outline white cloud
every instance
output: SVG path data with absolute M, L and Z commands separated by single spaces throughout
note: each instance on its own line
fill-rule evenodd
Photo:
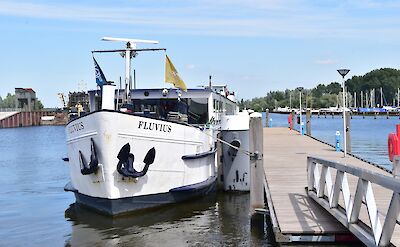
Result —
M 127 5 L 118 7 L 81 5 L 65 3 L 47 4 L 30 2 L 0 1 L 0 16 L 13 16 L 29 18 L 68 21 L 75 24 L 84 22 L 90 24 L 103 23 L 113 25 L 113 28 L 126 28 L 144 31 L 149 30 L 156 33 L 243 37 L 247 36 L 272 37 L 306 38 L 373 38 L 378 35 L 388 40 L 400 40 L 400 20 L 391 8 L 396 8 L 396 3 L 389 1 L 386 5 L 380 2 L 369 0 L 347 1 L 342 2 L 330 1 L 314 3 L 302 0 L 283 1 L 273 0 L 226 0 L 216 1 L 208 0 L 190 1 L 175 1 L 168 5 L 166 1 L 158 2 L 141 1 L 139 6 L 135 6 L 130 2 L 126 2 Z M 372 12 L 368 16 L 359 11 L 369 6 L 378 6 L 379 11 L 374 12 L 374 8 L 370 7 Z M 101 26 L 102 30 L 111 27 Z M 76 24 L 76 28 L 83 28 Z M 97 24 L 95 28 L 100 28 Z
M 323 59 L 321 60 L 316 60 L 315 62 L 316 64 L 325 65 L 337 64 L 338 61 L 337 60 L 329 59 Z
M 187 69 L 191 70 L 195 68 L 195 65 L 193 64 L 187 64 L 186 66 L 186 70 Z

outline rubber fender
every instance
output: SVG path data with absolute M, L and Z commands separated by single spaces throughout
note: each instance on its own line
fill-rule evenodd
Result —
M 388 137 L 388 148 L 389 160 L 392 162 L 394 158 L 394 156 L 396 156 L 400 154 L 399 141 L 398 137 L 397 136 L 395 133 L 390 133 Z

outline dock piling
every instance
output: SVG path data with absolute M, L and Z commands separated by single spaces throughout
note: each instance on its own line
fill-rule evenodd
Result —
M 311 110 L 308 109 L 306 112 L 306 135 L 311 136 Z
M 350 112 L 348 111 L 344 114 L 346 114 L 346 134 L 345 132 L 346 136 L 346 151 L 350 153 L 351 153 L 351 140 L 350 117 Z
M 250 161 L 250 205 L 251 225 L 255 227 L 259 227 L 260 223 L 264 223 L 264 213 L 259 213 L 265 211 L 264 200 L 264 179 L 263 156 L 263 132 L 261 120 L 261 114 L 257 113 L 252 113 L 250 116 L 250 154 L 251 152 Z
M 295 112 L 293 109 L 291 112 L 291 124 L 290 129 L 293 130 L 294 128 L 295 113 Z
M 400 156 L 395 156 L 393 160 L 393 168 L 392 173 L 394 177 L 400 179 Z

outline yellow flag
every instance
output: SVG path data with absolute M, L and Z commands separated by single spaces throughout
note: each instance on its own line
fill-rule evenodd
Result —
M 184 82 L 180 77 L 177 71 L 167 55 L 166 55 L 165 74 L 165 82 L 173 84 L 176 88 L 179 88 L 186 92 L 187 92 L 187 88 Z

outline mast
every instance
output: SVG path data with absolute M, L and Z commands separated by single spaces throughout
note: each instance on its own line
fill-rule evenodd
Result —
M 354 92 L 354 108 L 357 108 L 357 101 L 356 103 L 357 99 L 356 96 L 356 92 Z
M 131 60 L 131 50 L 130 52 L 131 47 L 131 43 L 129 42 L 126 43 L 125 59 L 125 94 L 124 98 L 125 102 L 128 102 L 129 93 L 130 89 L 130 78 Z M 133 44 L 133 48 L 136 49 L 136 44 Z
M 383 91 L 381 86 L 380 90 L 381 102 L 381 108 L 383 108 Z
M 400 98 L 399 87 L 397 90 L 397 107 L 400 107 Z
M 361 103 L 360 101 L 361 104 L 360 105 L 362 109 L 364 104 L 363 103 L 363 92 L 362 90 L 360 94 L 361 98 Z
M 106 41 L 123 42 L 127 43 L 125 49 L 111 50 L 104 50 L 92 51 L 92 53 L 120 53 L 125 60 L 125 77 L 124 79 L 125 87 L 124 102 L 127 103 L 130 95 L 131 85 L 131 59 L 136 56 L 138 51 L 155 51 L 162 50 L 166 51 L 166 48 L 144 49 L 137 49 L 137 44 L 141 43 L 148 44 L 158 44 L 158 41 L 150 40 L 130 39 L 122 38 L 104 37 L 100 40 Z M 134 87 L 136 88 L 136 84 Z

